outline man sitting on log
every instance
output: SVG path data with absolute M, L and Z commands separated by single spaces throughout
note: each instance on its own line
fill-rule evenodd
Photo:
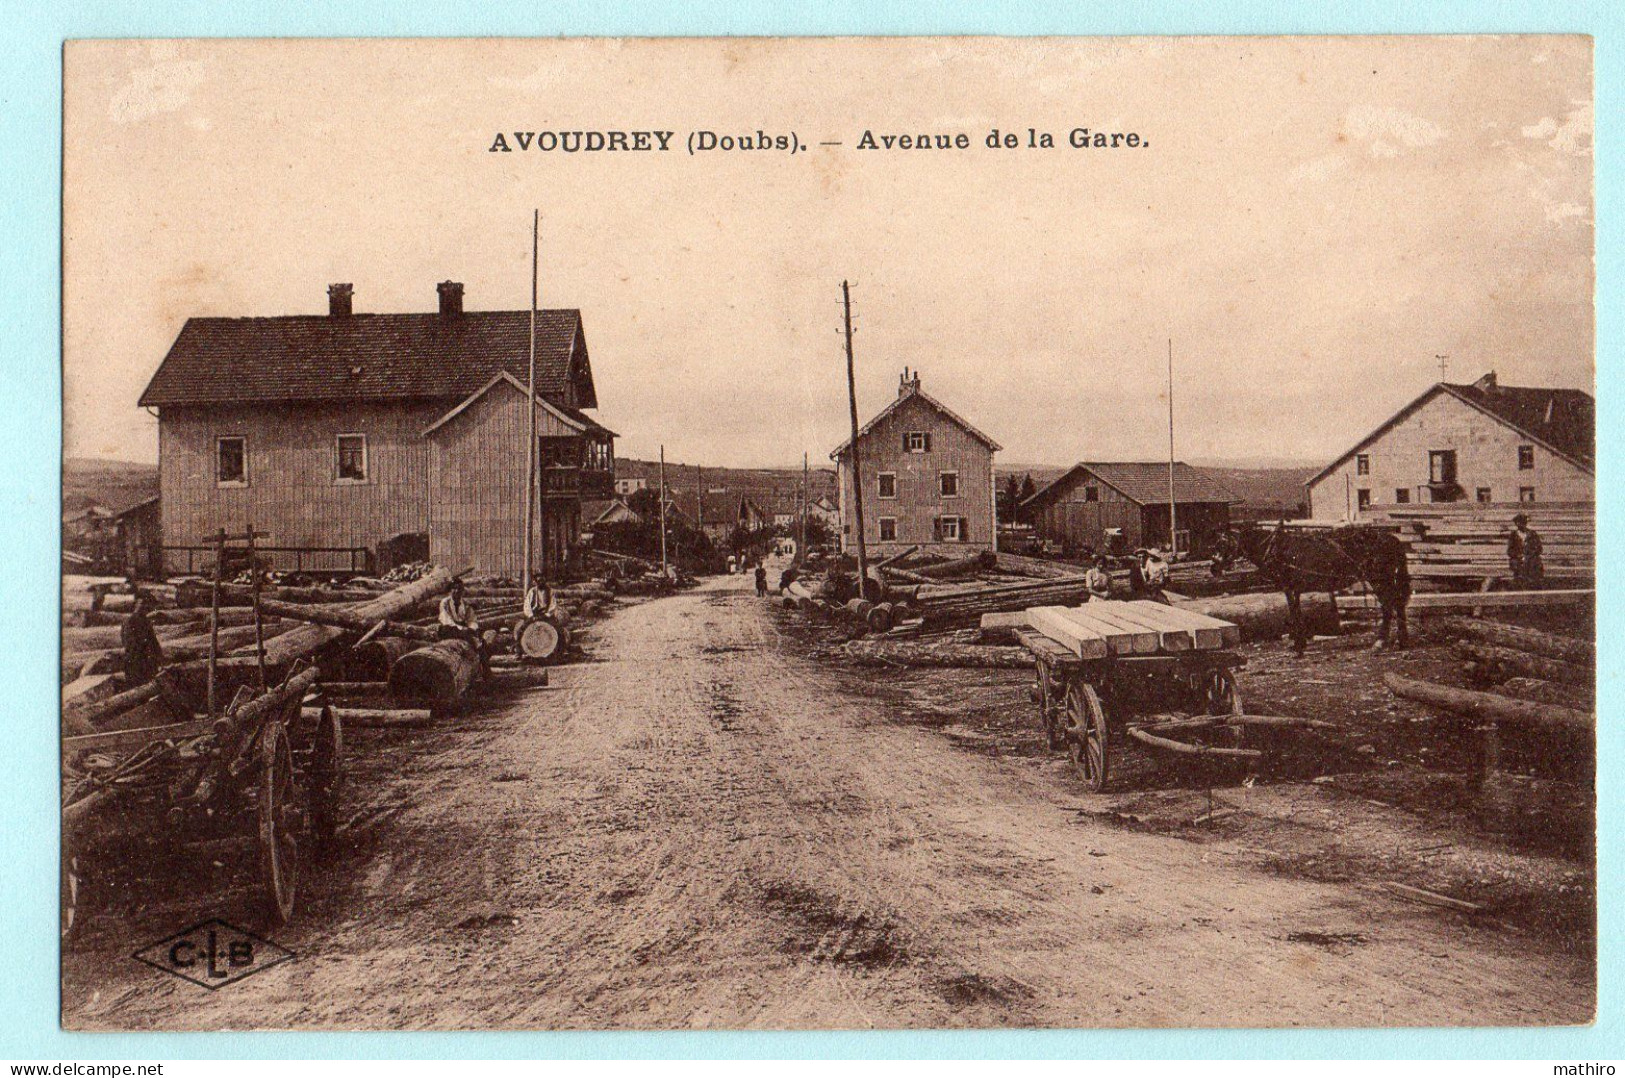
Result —
M 538 575 L 533 575 L 531 585 L 524 598 L 523 610 L 524 618 L 527 621 L 550 617 L 556 612 L 556 601 L 551 587 Z
M 1105 601 L 1111 599 L 1111 582 L 1109 574 L 1109 560 L 1107 555 L 1099 554 L 1085 575 L 1085 585 L 1089 594 L 1088 601 Z
M 464 586 L 460 580 L 455 580 L 447 596 L 442 599 L 439 607 L 437 631 L 441 639 L 465 639 L 477 647 L 481 644 L 479 623 L 472 607 L 464 598 Z
M 1133 598 L 1170 604 L 1164 592 L 1169 578 L 1169 564 L 1150 549 L 1142 548 L 1136 550 L 1130 565 L 1130 585 Z

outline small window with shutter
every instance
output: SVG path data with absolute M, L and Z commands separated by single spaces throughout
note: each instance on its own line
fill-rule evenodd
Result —
M 904 434 L 904 448 L 907 453 L 924 453 L 929 451 L 930 445 L 929 432 L 911 431 Z
M 946 516 L 939 519 L 942 542 L 963 542 L 962 518 L 955 516 Z

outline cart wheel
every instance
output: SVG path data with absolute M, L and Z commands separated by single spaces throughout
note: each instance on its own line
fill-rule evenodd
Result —
M 85 888 L 78 857 L 65 849 L 60 857 L 61 877 L 60 895 L 61 917 L 61 938 L 65 943 L 76 937 L 82 927 L 84 918 Z
M 1070 685 L 1066 699 L 1066 740 L 1072 761 L 1084 783 L 1094 792 L 1103 792 L 1108 781 L 1109 753 L 1109 738 L 1105 711 L 1097 693 L 1089 683 L 1079 680 Z
M 1222 667 L 1215 667 L 1204 677 L 1201 687 L 1202 702 L 1206 714 L 1213 716 L 1239 715 L 1244 713 L 1238 687 L 1232 670 Z M 1225 742 L 1228 747 L 1244 747 L 1246 728 L 1238 724 L 1224 728 L 1228 733 Z
M 286 731 L 280 722 L 266 723 L 262 737 L 257 811 L 259 828 L 261 868 L 267 911 L 275 923 L 282 924 L 291 918 L 295 903 L 299 865 L 298 835 L 301 825 L 301 815 L 297 804 L 291 748 Z
M 342 725 L 330 706 L 323 706 L 316 728 L 307 778 L 308 799 L 310 806 L 312 844 L 317 851 L 328 851 L 332 846 L 338 829 L 340 804 L 344 786 L 344 749 Z
M 1053 694 L 1053 678 L 1048 663 L 1040 660 L 1035 664 L 1036 690 L 1040 716 L 1046 735 L 1049 749 L 1055 751 L 1064 748 L 1065 741 L 1057 713 L 1057 708 Z

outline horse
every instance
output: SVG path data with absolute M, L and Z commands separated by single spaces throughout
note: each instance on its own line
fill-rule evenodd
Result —
M 1406 608 L 1412 592 L 1404 542 L 1389 531 L 1366 525 L 1346 525 L 1318 531 L 1290 530 L 1282 524 L 1272 528 L 1249 523 L 1220 535 L 1213 559 L 1214 573 L 1221 572 L 1236 556 L 1245 557 L 1284 593 L 1288 604 L 1295 651 L 1302 655 L 1308 642 L 1299 604 L 1302 593 L 1325 590 L 1335 603 L 1337 593 L 1363 580 L 1381 604 L 1381 620 L 1374 647 L 1378 651 L 1388 645 L 1391 626 L 1395 628 L 1397 648 L 1408 647 Z

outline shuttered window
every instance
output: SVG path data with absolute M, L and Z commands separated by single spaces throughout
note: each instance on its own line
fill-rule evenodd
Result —
M 911 431 L 903 433 L 903 448 L 906 453 L 928 453 L 931 449 L 931 436 L 929 432 Z

